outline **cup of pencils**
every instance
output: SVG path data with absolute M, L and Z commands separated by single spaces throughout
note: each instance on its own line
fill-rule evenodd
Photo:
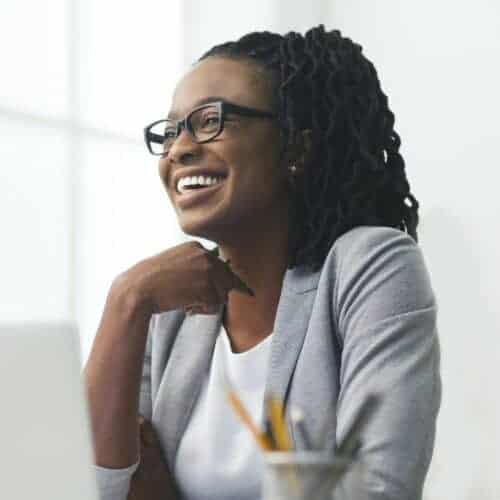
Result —
M 262 500 L 332 500 L 337 482 L 343 475 L 350 463 L 344 458 L 337 458 L 332 454 L 319 451 L 303 450 L 305 451 L 279 452 L 268 452 L 264 453 L 265 466 L 262 484 Z
M 263 475 L 261 500 L 348 500 L 364 498 L 362 487 L 364 473 L 362 463 L 358 460 L 357 451 L 360 444 L 359 437 L 362 429 L 373 415 L 380 402 L 380 395 L 370 394 L 366 399 L 355 417 L 351 422 L 343 440 L 334 450 L 326 450 L 321 447 L 322 438 L 313 440 L 303 425 L 303 419 L 300 414 L 291 414 L 295 427 L 302 433 L 304 442 L 308 443 L 308 449 L 295 450 L 285 422 L 283 403 L 271 395 L 265 397 L 265 429 L 260 429 L 252 420 L 232 387 L 228 383 L 228 401 L 235 412 L 253 435 L 263 453 L 265 466 Z M 329 426 L 325 425 L 324 432 Z

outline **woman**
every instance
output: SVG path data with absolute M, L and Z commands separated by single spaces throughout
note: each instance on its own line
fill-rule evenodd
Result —
M 259 499 L 262 460 L 256 444 L 225 403 L 224 384 L 229 379 L 257 422 L 262 423 L 263 394 L 272 393 L 285 402 L 285 414 L 296 449 L 307 447 L 288 415 L 297 406 L 305 415 L 305 426 L 316 441 L 326 421 L 321 445 L 332 450 L 341 441 L 355 416 L 371 392 L 382 395 L 377 410 L 364 427 L 360 452 L 367 466 L 366 492 L 370 498 L 421 499 L 423 481 L 431 458 L 440 398 L 439 348 L 436 330 L 436 306 L 422 254 L 417 244 L 418 204 L 409 189 L 394 120 L 372 64 L 362 55 L 361 47 L 336 31 L 326 32 L 322 25 L 301 34 L 253 33 L 209 50 L 187 73 L 176 87 L 168 117 L 145 128 L 145 139 L 150 152 L 159 155 L 159 173 L 184 233 L 216 242 L 216 251 L 208 251 L 196 242 L 187 242 L 144 260 L 118 276 L 111 287 L 85 373 L 102 498 L 157 499 Z

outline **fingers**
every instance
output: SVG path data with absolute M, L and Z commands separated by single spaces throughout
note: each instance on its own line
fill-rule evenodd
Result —
M 159 441 L 151 422 L 143 417 L 144 416 L 139 416 L 140 438 L 142 443 L 148 446 L 152 446 L 159 443 Z
M 230 261 L 224 261 L 218 257 L 218 246 L 208 252 L 213 256 L 218 271 L 220 271 L 214 284 L 216 286 L 218 295 L 225 299 L 223 302 L 226 302 L 227 298 L 227 294 L 232 288 L 251 296 L 255 296 L 255 294 L 251 288 L 230 268 Z
M 253 297 L 255 297 L 255 292 L 237 275 L 233 272 L 230 273 L 232 273 L 234 288 L 247 294 Z
M 216 314 L 219 310 L 220 306 L 219 304 L 213 305 L 208 305 L 200 304 L 198 305 L 193 305 L 185 308 L 186 315 L 189 316 L 197 314 L 211 315 Z
M 208 288 L 204 294 L 204 299 L 199 298 L 197 302 L 184 307 L 187 316 L 195 314 L 205 314 L 209 315 L 217 313 L 222 305 L 227 303 L 229 292 L 234 289 L 255 298 L 255 294 L 251 288 L 231 269 L 229 260 L 224 262 L 219 256 L 219 248 L 216 247 L 210 250 L 205 250 L 206 255 L 208 255 L 213 266 L 212 267 L 208 277 Z
M 165 493 L 172 490 L 173 486 L 170 478 L 167 464 L 159 438 L 152 424 L 149 420 L 139 417 L 140 433 L 140 465 L 136 472 L 137 478 L 141 484 L 137 485 L 139 489 L 146 488 L 150 493 L 139 497 L 144 499 L 163 498 L 173 498 Z M 164 495 L 150 495 L 152 491 L 156 491 L 157 487 L 164 491 Z

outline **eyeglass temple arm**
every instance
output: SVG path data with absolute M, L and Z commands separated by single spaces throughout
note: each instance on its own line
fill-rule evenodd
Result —
M 165 139 L 164 136 L 160 135 L 154 133 L 149 130 L 146 130 L 145 132 L 147 139 L 148 137 L 150 141 L 161 144 L 163 143 Z
M 274 118 L 277 116 L 274 114 L 269 112 L 257 110 L 240 106 L 225 102 L 223 102 L 223 107 L 225 112 L 230 112 L 228 113 L 234 112 L 241 115 L 260 117 L 265 117 Z

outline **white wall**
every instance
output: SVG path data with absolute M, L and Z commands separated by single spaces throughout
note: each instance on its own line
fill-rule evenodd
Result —
M 81 334 L 83 359 L 87 357 L 100 317 L 108 289 L 114 277 L 138 260 L 181 241 L 180 229 L 157 174 L 157 160 L 147 152 L 142 137 L 142 127 L 162 116 L 169 105 L 170 94 L 182 71 L 183 63 L 181 9 L 181 0 L 149 0 L 145 2 L 54 0 L 43 2 L 32 0 L 0 2 L 0 59 L 2 63 L 0 92 L 0 321 L 53 320 L 71 320 L 77 323 Z
M 186 0 L 184 4 L 185 42 L 185 55 L 187 64 L 194 61 L 215 44 L 234 40 L 249 32 L 267 30 L 283 33 L 293 30 L 298 31 L 303 31 L 325 19 L 329 11 L 329 2 L 325 0 L 319 0 L 309 3 L 297 0 L 255 0 L 251 2 L 239 2 L 227 0 L 215 0 L 208 2 L 201 0 Z
M 69 130 L 58 126 L 66 117 L 69 98 L 69 83 L 65 67 L 65 48 L 68 44 L 68 34 L 63 27 L 67 12 L 64 0 L 53 0 L 52 8 L 26 0 L 0 3 L 0 57 L 1 63 L 0 94 L 0 321 L 65 319 L 70 311 L 70 298 L 67 290 L 71 273 L 71 243 L 66 236 L 71 219 L 69 190 L 70 178 L 68 163 L 70 144 Z M 36 34 L 31 41 L 26 33 Z
M 182 72 L 183 52 L 176 41 L 183 39 L 180 0 L 149 0 L 145 3 L 112 1 L 87 0 L 79 3 L 77 15 L 80 31 L 75 52 L 79 62 L 77 92 L 78 118 L 91 133 L 82 133 L 79 138 L 78 164 L 75 173 L 76 192 L 74 222 L 77 233 L 74 248 L 74 285 L 76 297 L 74 312 L 82 333 L 82 348 L 84 359 L 88 356 L 111 282 L 119 274 L 140 260 L 161 251 L 182 241 L 175 214 L 164 191 L 157 172 L 158 160 L 147 152 L 142 135 L 143 127 L 163 116 L 169 106 L 170 94 Z
M 500 498 L 500 450 L 498 386 L 500 358 L 500 263 L 499 198 L 500 164 L 498 160 L 500 101 L 500 3 L 486 0 L 467 2 L 422 0 L 418 2 L 345 0 L 336 0 L 329 16 L 329 27 L 337 28 L 364 47 L 364 53 L 374 61 L 396 117 L 396 126 L 402 137 L 408 175 L 415 194 L 421 203 L 421 241 L 440 306 L 439 325 L 442 351 L 443 403 L 439 420 L 436 451 L 427 486 L 427 499 L 484 500 Z

